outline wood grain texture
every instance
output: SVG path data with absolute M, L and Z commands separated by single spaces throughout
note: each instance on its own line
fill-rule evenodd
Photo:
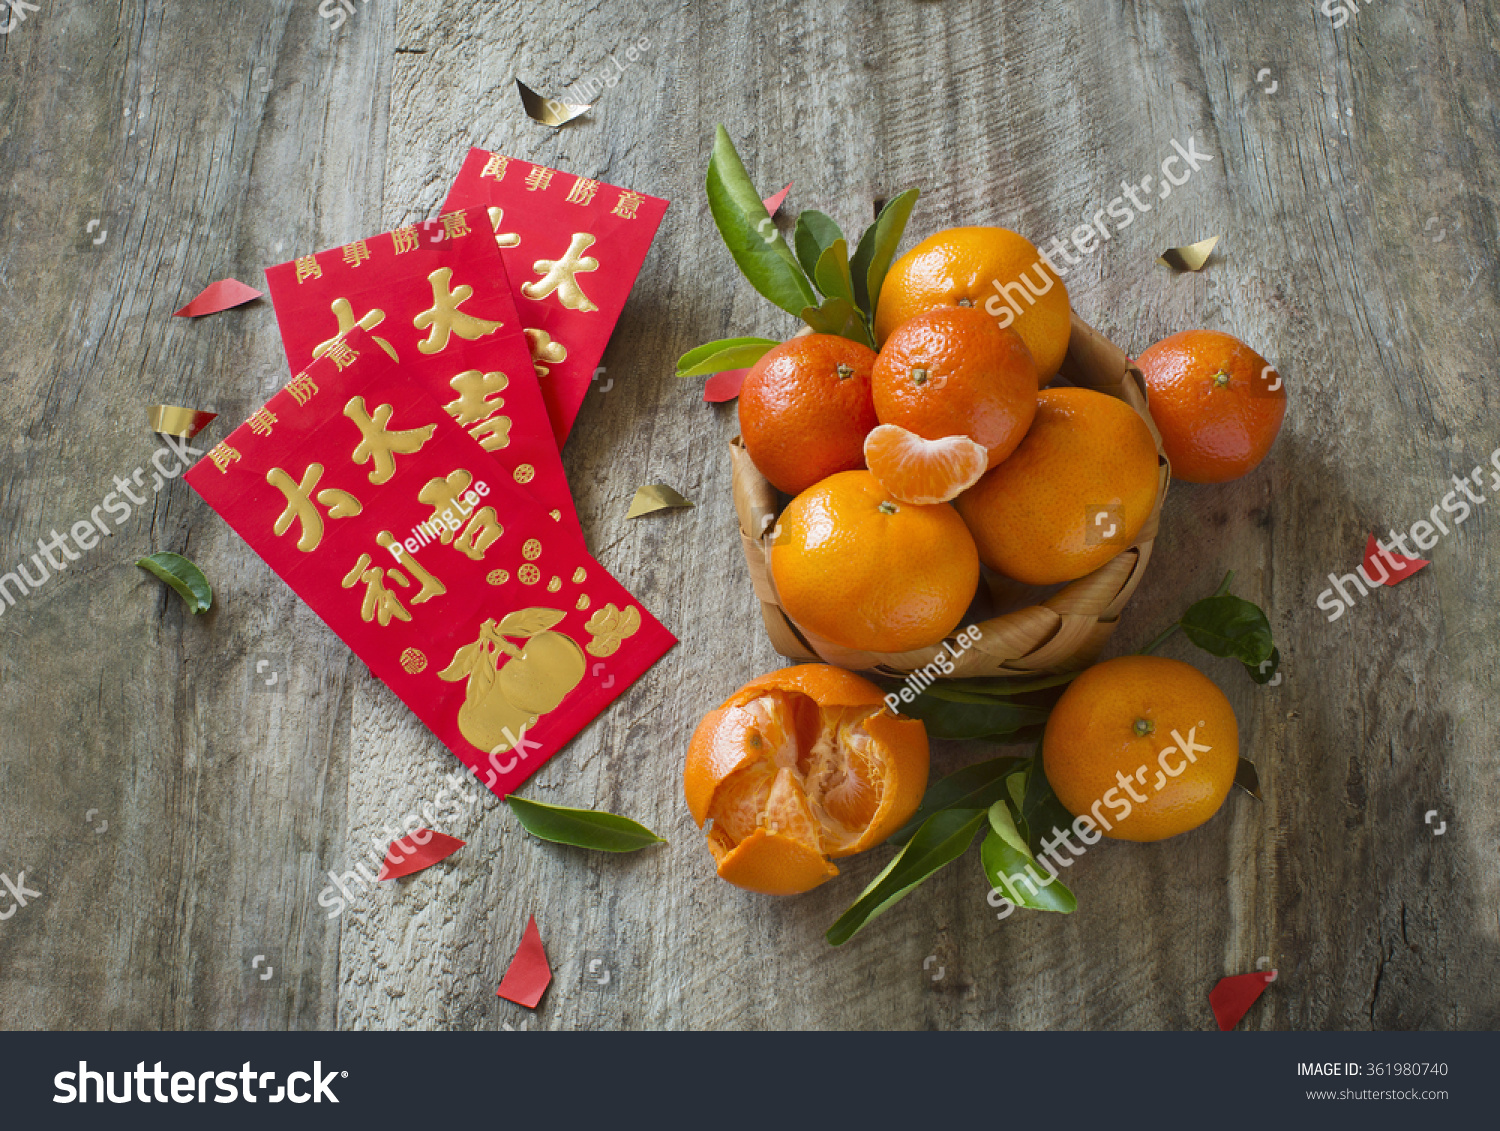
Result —
M 311 0 L 173 5 L 127 0 L 117 5 L 48 5 L 0 42 L 0 363 L 0 572 L 79 519 L 153 454 L 143 406 L 160 401 L 216 408 L 232 426 L 279 386 L 286 369 L 268 302 L 190 324 L 168 317 L 205 283 L 230 274 L 258 286 L 267 265 L 433 214 L 470 143 L 626 185 L 674 202 L 604 360 L 564 456 L 590 547 L 684 642 L 525 787 L 529 797 L 628 813 L 672 843 L 620 859 L 533 841 L 487 793 L 440 828 L 470 842 L 450 864 L 382 889 L 354 878 L 340 915 L 318 900 L 406 817 L 438 804 L 453 758 L 183 484 L 166 484 L 104 543 L 0 615 L 0 870 L 45 893 L 0 925 L 0 1027 L 201 1028 L 800 1028 L 1211 1028 L 1207 989 L 1269 956 L 1281 973 L 1244 1028 L 1493 1028 L 1500 1024 L 1496 747 L 1496 510 L 1484 505 L 1427 555 L 1435 564 L 1399 589 L 1376 591 L 1331 625 L 1315 603 L 1330 571 L 1351 571 L 1370 531 L 1407 530 L 1500 444 L 1488 376 L 1497 343 L 1497 12 L 1489 2 L 1442 8 L 1385 0 L 1336 29 L 1311 0 L 1120 2 L 544 3 L 374 0 L 334 30 Z M 910 232 L 981 222 L 1062 238 L 1150 174 L 1149 210 L 1066 271 L 1075 309 L 1133 354 L 1169 332 L 1200 325 L 1233 332 L 1278 364 L 1292 391 L 1285 429 L 1267 464 L 1235 484 L 1173 487 L 1150 568 L 1110 650 L 1136 649 L 1233 568 L 1236 591 L 1268 608 L 1285 661 L 1282 683 L 1263 688 L 1177 639 L 1165 651 L 1201 665 L 1230 695 L 1266 801 L 1235 795 L 1211 825 L 1171 843 L 1100 845 L 1068 873 L 1080 911 L 996 920 L 973 852 L 837 951 L 821 935 L 889 856 L 880 849 L 806 897 L 776 902 L 719 883 L 680 798 L 680 763 L 696 718 L 747 679 L 775 667 L 736 541 L 726 448 L 736 416 L 670 375 L 676 355 L 709 338 L 796 329 L 736 278 L 705 206 L 701 175 L 715 122 L 724 122 L 765 194 L 795 181 L 787 211 L 816 206 L 856 231 L 901 188 L 923 187 Z M 555 96 L 643 35 L 653 44 L 583 119 L 554 134 L 520 114 L 513 78 Z M 552 957 L 556 979 L 535 1017 L 493 994 L 531 912 Z M 130 562 L 158 548 L 189 554 L 216 583 L 216 610 L 198 619 Z M 1207 271 L 1179 277 L 1152 262 L 1163 248 L 1225 233 Z M 698 506 L 626 523 L 636 485 L 670 482 Z M 1190 139 L 1213 159 L 1162 200 L 1161 163 Z M 974 743 L 937 749 L 937 774 L 986 752 Z M 261 691 L 252 672 L 267 657 L 280 679 Z

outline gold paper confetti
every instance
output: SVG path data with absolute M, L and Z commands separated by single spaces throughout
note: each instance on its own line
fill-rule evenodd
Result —
M 148 416 L 150 428 L 153 432 L 187 439 L 191 439 L 217 417 L 216 413 L 191 409 L 174 405 L 156 405 L 148 407 Z
M 666 509 L 690 507 L 696 505 L 669 486 L 662 484 L 650 484 L 640 487 L 636 492 L 626 517 L 632 519 Z
M 1204 267 L 1221 236 L 1216 235 L 1190 245 L 1167 249 L 1156 262 L 1179 271 L 1199 271 Z
M 516 84 L 525 111 L 530 118 L 544 125 L 556 129 L 588 112 L 593 104 L 582 104 L 566 103 L 543 97 L 528 87 L 518 78 Z

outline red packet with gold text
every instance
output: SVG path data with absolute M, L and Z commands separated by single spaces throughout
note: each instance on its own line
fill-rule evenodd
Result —
M 402 374 L 435 397 L 505 469 L 522 477 L 529 492 L 577 532 L 578 520 L 510 288 L 484 208 L 444 216 L 273 267 L 266 274 L 292 373 L 299 373 L 330 349 L 338 336 L 358 326 L 370 335 L 371 341 L 401 365 Z
M 442 404 L 406 376 L 369 333 L 355 327 L 185 474 L 191 485 L 488 787 L 501 797 L 514 790 L 668 650 L 675 638 L 587 553 L 580 535 L 553 520 L 444 410 Z
M 566 439 L 595 375 L 595 371 L 668 206 L 666 200 L 472 147 L 445 203 L 445 211 L 487 206 L 514 291 L 516 304 L 529 340 L 559 448 Z

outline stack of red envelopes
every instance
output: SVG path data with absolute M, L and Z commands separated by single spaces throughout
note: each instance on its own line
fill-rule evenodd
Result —
M 438 218 L 297 259 L 266 272 L 294 379 L 186 474 L 191 485 L 491 790 L 502 797 L 518 786 L 673 646 L 675 638 L 587 553 L 559 454 L 667 205 L 667 201 L 474 148 Z

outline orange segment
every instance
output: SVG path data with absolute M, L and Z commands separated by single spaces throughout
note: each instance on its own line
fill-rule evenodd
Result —
M 882 486 L 903 502 L 928 505 L 948 502 L 978 481 L 988 468 L 988 451 L 981 445 L 963 434 L 930 441 L 897 425 L 884 424 L 873 429 L 865 439 L 864 452 L 867 466 Z
M 880 843 L 916 811 L 926 786 L 929 748 L 922 722 L 888 714 L 880 690 L 863 678 L 827 665 L 804 665 L 751 682 L 703 719 L 691 743 L 685 773 L 685 791 L 696 822 L 713 822 L 706 836 L 723 878 L 748 889 L 775 895 L 805 891 L 838 873 L 828 858 L 846 856 Z

